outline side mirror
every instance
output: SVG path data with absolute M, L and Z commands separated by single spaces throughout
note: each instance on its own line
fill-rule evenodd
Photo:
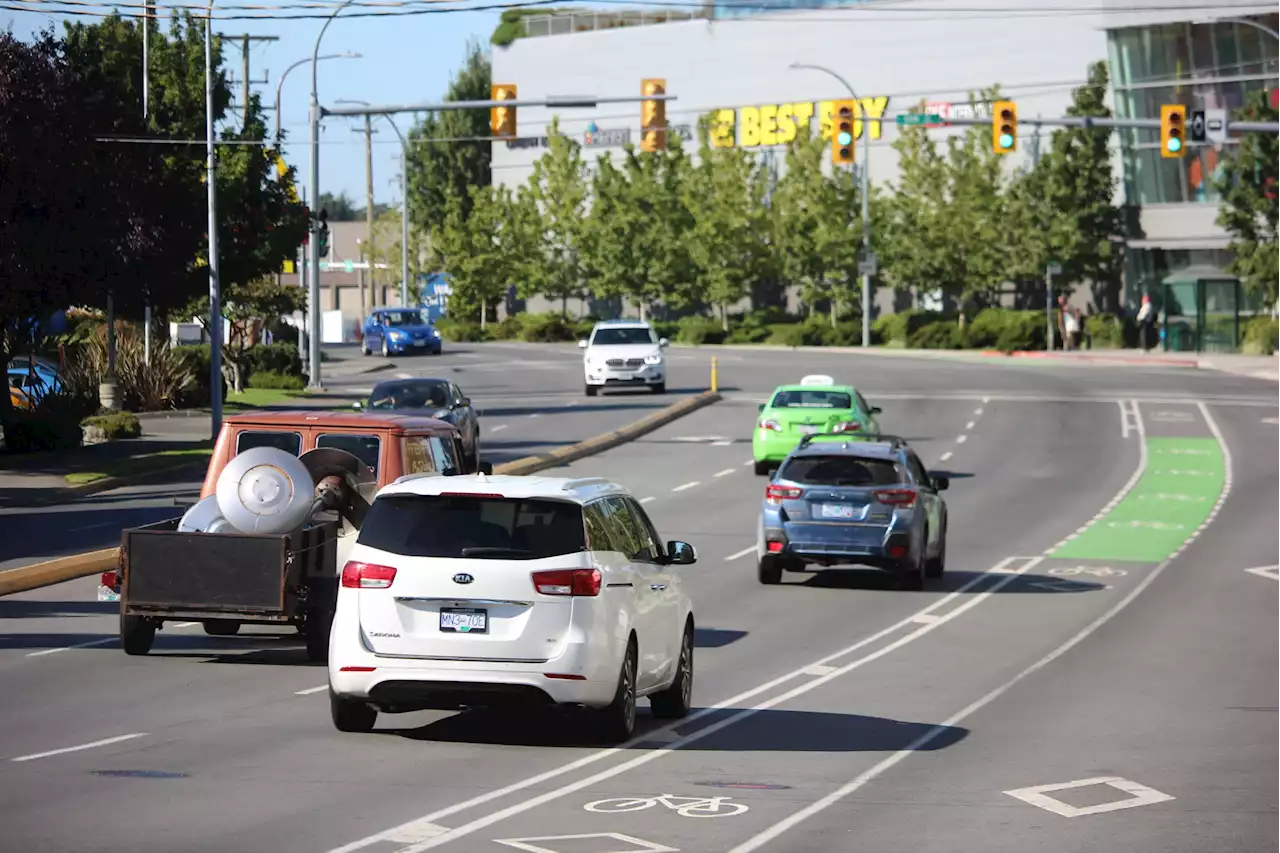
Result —
M 470 398 L 466 397 L 461 397 L 457 402 L 456 406 L 463 407 L 470 406 L 471 402 Z
M 868 411 L 872 414 L 879 414 L 883 411 L 881 407 L 877 406 L 871 406 Z
M 478 473 L 488 476 L 493 474 L 494 467 L 492 463 L 488 461 L 480 461 L 477 466 Z
M 694 547 L 687 543 L 682 541 L 670 541 L 667 543 L 668 563 L 676 565 L 688 565 L 696 562 L 696 553 Z
M 578 346 L 581 350 L 587 348 L 588 344 L 587 340 L 583 339 L 578 341 Z
M 949 486 L 949 477 L 945 476 L 933 476 L 932 479 L 935 489 L 938 491 L 948 490 Z
M 364 409 L 363 403 L 360 401 L 353 402 L 351 407 L 353 410 L 360 411 Z
M 665 348 L 669 346 L 670 342 L 668 338 L 663 337 L 659 339 L 659 345 L 661 348 Z
M 758 405 L 758 412 L 763 412 L 766 408 L 766 404 L 762 403 Z

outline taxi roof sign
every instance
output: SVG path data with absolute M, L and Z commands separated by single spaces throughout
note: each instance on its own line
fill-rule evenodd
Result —
M 830 386 L 835 384 L 834 378 L 828 375 L 816 374 L 804 376 L 801 380 L 800 385 Z

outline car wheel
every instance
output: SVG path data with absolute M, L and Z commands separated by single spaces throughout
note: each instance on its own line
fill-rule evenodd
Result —
M 585 386 L 585 392 L 586 396 L 591 397 L 597 396 L 599 390 L 599 386 L 594 386 L 589 384 Z
M 770 585 L 776 585 L 781 583 L 782 575 L 782 567 L 780 561 L 772 555 L 765 555 L 758 560 L 758 579 L 761 584 Z
M 937 556 L 928 560 L 925 567 L 925 576 L 928 578 L 941 578 L 944 574 L 945 570 L 946 548 L 946 530 L 944 526 L 939 545 L 939 550 Z
M 657 383 L 650 386 L 651 390 L 654 394 L 666 394 L 665 382 Z
M 902 589 L 910 591 L 919 591 L 924 588 L 925 572 L 925 560 L 921 557 L 914 560 L 904 561 L 899 568 L 898 577 L 899 584 Z
M 671 686 L 665 690 L 650 696 L 650 703 L 653 716 L 666 719 L 683 718 L 691 711 L 692 687 L 693 682 L 694 634 L 693 623 L 688 622 L 682 640 L 680 656 L 677 666 L 677 675 Z
M 381 355 L 385 358 L 390 357 L 390 353 L 387 340 L 386 338 L 383 338 L 381 345 Z
M 614 699 L 610 705 L 598 711 L 598 722 L 602 738 L 612 743 L 619 743 L 630 739 L 634 731 L 636 715 L 636 690 L 638 654 L 634 636 L 628 644 Z
M 361 349 L 362 355 L 368 356 L 372 355 L 372 352 L 368 345 L 367 338 L 362 338 Z
M 234 636 L 239 632 L 241 625 L 240 621 L 223 619 L 209 619 L 202 622 L 205 633 L 214 636 Z
M 760 460 L 754 462 L 754 471 L 757 476 L 764 476 L 770 474 L 770 464 L 766 461 L 758 461 Z
M 333 693 L 331 687 L 329 693 L 332 720 L 338 731 L 353 733 L 367 733 L 373 730 L 378 711 L 363 701 L 343 698 Z
M 155 622 L 144 617 L 120 614 L 120 630 L 122 647 L 127 655 L 136 656 L 148 654 L 153 644 L 157 626 Z

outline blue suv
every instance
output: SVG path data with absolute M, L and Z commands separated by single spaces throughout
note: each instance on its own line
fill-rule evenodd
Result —
M 902 588 L 922 590 L 925 578 L 942 577 L 945 565 L 948 508 L 939 493 L 949 487 L 948 477 L 930 475 L 903 438 L 882 435 L 876 440 L 851 440 L 837 434 L 807 435 L 783 462 L 766 488 L 758 531 L 758 580 L 763 584 L 780 584 L 782 571 L 805 572 L 840 566 L 860 565 L 895 573 Z
M 370 355 L 377 348 L 384 357 L 419 352 L 429 352 L 435 356 L 442 353 L 442 337 L 423 310 L 414 308 L 388 308 L 373 311 L 363 324 L 361 347 L 363 355 Z

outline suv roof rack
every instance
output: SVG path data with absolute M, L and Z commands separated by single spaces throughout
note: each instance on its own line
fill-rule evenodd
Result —
M 853 437 L 853 443 L 888 443 L 895 449 L 908 446 L 907 440 L 900 436 L 885 434 L 881 434 L 874 437 L 860 436 Z M 803 448 L 809 445 L 814 439 L 823 438 L 840 438 L 847 442 L 850 441 L 851 435 L 843 433 L 817 433 L 803 436 L 797 448 Z

